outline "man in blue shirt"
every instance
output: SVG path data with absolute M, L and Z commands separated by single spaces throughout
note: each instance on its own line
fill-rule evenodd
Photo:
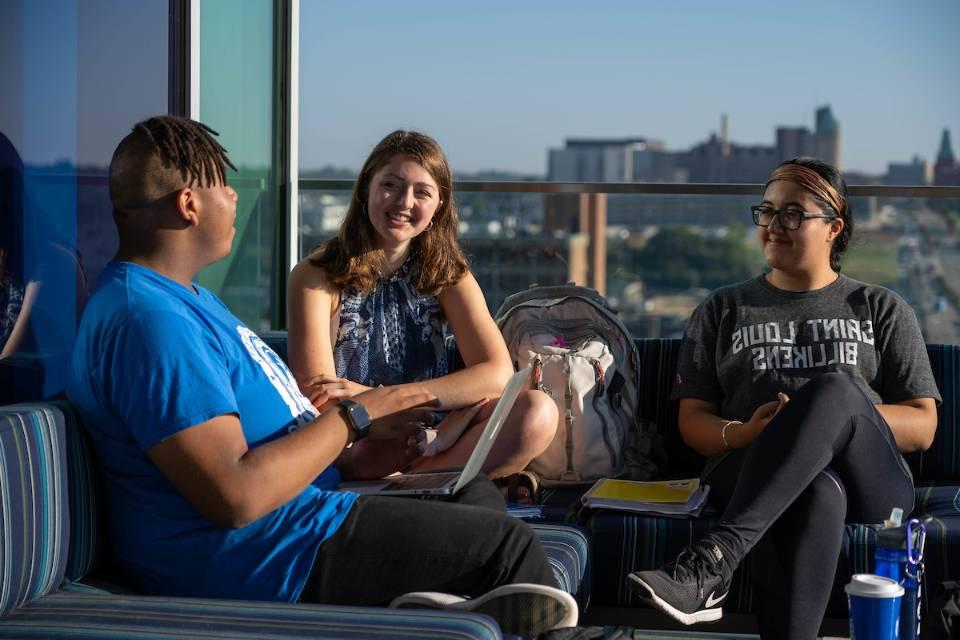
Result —
M 340 477 L 377 476 L 368 459 L 382 460 L 385 446 L 400 460 L 417 446 L 415 431 L 434 398 L 416 384 L 375 389 L 318 416 L 283 362 L 213 294 L 193 282 L 198 271 L 230 254 L 238 194 L 227 184 L 225 168 L 233 166 L 209 127 L 187 119 L 163 116 L 140 122 L 118 147 L 110 165 L 110 191 L 120 242 L 118 253 L 105 270 L 84 311 L 71 361 L 67 392 L 80 411 L 93 441 L 107 489 L 111 539 L 118 563 L 135 587 L 148 594 L 382 605 L 410 591 L 435 591 L 465 595 L 407 598 L 406 602 L 433 602 L 494 613 L 513 610 L 499 600 L 535 598 L 541 617 L 501 615 L 504 631 L 531 635 L 547 627 L 576 622 L 576 607 L 569 595 L 555 589 L 552 572 L 539 542 L 526 525 L 500 512 L 474 505 L 367 496 L 335 491 Z M 470 490 L 476 495 L 499 492 L 484 479 Z M 362 452 L 373 449 L 380 454 L 366 458 Z

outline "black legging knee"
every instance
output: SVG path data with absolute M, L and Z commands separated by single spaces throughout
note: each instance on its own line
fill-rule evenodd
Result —
M 811 483 L 820 472 L 829 466 L 841 482 L 847 496 L 847 519 L 862 522 L 881 522 L 895 505 L 910 511 L 913 503 L 913 485 L 909 471 L 898 451 L 890 429 L 868 398 L 844 373 L 827 373 L 813 379 L 803 387 L 768 425 L 745 454 L 736 486 L 723 513 L 718 532 L 737 563 L 765 532 Z

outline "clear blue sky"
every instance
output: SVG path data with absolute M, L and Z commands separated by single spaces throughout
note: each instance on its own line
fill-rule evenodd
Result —
M 684 150 L 719 129 L 720 113 L 728 113 L 731 140 L 742 143 L 772 144 L 776 125 L 813 126 L 814 108 L 829 103 L 841 126 L 842 167 L 881 174 L 889 161 L 907 162 L 915 154 L 933 161 L 943 128 L 950 128 L 955 152 L 960 153 L 960 2 L 953 0 L 806 1 L 798 4 L 751 1 L 486 1 L 426 0 L 413 2 L 301 0 L 301 167 L 330 164 L 357 169 L 380 136 L 395 128 L 418 128 L 439 139 L 457 172 L 496 169 L 545 174 L 547 148 L 562 146 L 566 136 L 656 137 L 672 150 Z

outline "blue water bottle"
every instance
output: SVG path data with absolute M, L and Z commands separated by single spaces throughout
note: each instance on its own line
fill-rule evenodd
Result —
M 923 547 L 925 540 L 925 525 L 917 519 L 910 519 L 906 525 L 901 525 L 902 509 L 894 508 L 878 535 L 875 557 L 875 574 L 894 579 L 904 587 L 900 620 L 900 640 L 916 640 L 919 636 L 919 613 L 921 602 L 921 583 L 923 552 Z

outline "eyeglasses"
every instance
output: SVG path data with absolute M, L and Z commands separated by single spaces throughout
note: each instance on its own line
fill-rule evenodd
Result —
M 791 210 L 777 209 L 767 206 L 759 205 L 750 207 L 752 214 L 754 224 L 761 227 L 769 227 L 776 218 L 783 229 L 790 230 L 797 230 L 805 219 L 835 219 L 839 216 L 832 214 L 817 214 L 799 210 Z

